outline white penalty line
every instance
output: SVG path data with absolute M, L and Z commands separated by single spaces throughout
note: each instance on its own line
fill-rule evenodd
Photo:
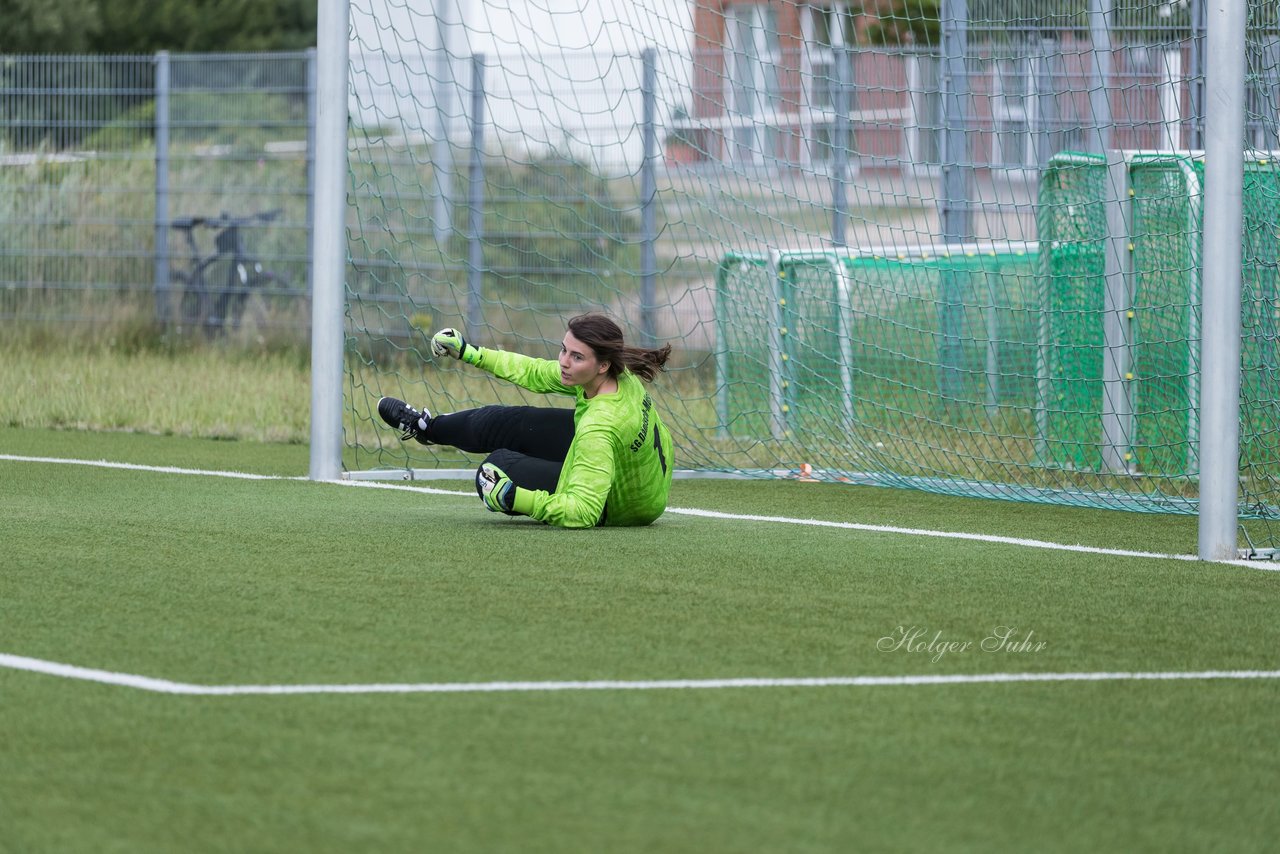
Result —
M 1041 540 L 982 534 L 766 515 L 738 514 L 692 508 L 668 507 L 666 513 L 670 514 L 713 519 L 795 525 L 888 534 L 981 542 L 1031 548 L 1109 556 L 1199 562 L 1199 555 L 1154 553 L 1142 551 L 1067 544 Z M 305 481 L 309 478 L 135 464 L 107 461 L 0 454 L 0 461 L 78 465 L 123 470 L 256 480 L 282 480 Z M 412 492 L 435 495 L 473 497 L 474 491 L 447 490 L 431 487 L 374 481 L 333 480 L 322 483 L 344 486 Z M 1232 559 L 1204 562 L 1244 567 L 1257 570 L 1280 572 L 1280 561 Z
M 1202 560 L 1196 555 L 1155 553 L 1133 550 L 1067 544 L 1041 540 L 994 535 L 877 525 L 870 524 L 747 514 L 732 514 L 715 511 L 685 508 L 668 508 L 666 512 L 697 517 L 811 526 L 910 536 L 972 541 L 1041 549 L 1111 556 L 1198 562 Z M 1237 559 L 1206 562 L 1208 563 L 1225 564 L 1269 571 L 1280 571 L 1280 562 Z
M 266 696 L 332 694 L 356 695 L 381 694 L 541 693 L 576 691 L 613 691 L 920 686 L 970 684 L 1173 681 L 1240 680 L 1271 680 L 1280 678 L 1280 670 L 1260 671 L 1219 670 L 1180 672 L 1093 672 L 811 677 L 637 680 L 517 681 L 418 683 L 213 685 L 188 683 L 83 667 L 22 656 L 0 653 L 0 667 L 69 679 L 130 688 L 154 693 L 195 696 Z
M 0 454 L 1 461 L 72 465 L 121 470 L 225 478 L 258 481 L 310 481 L 308 477 L 258 474 L 232 471 L 210 470 L 126 463 L 104 460 L 93 460 Z M 397 484 L 335 480 L 322 482 L 328 484 L 360 486 L 443 495 L 472 496 L 475 492 L 463 492 L 425 487 L 406 486 Z
M 253 480 L 276 480 L 301 478 L 286 478 L 279 476 L 227 471 L 214 471 L 176 467 L 135 464 L 110 461 L 0 454 L 0 460 L 4 461 L 72 465 L 146 472 L 194 475 Z

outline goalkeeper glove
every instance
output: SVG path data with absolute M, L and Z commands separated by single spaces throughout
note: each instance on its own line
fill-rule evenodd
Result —
M 513 513 L 516 487 L 502 470 L 490 463 L 484 463 L 478 468 L 476 481 L 477 491 L 488 509 L 493 512 Z
M 437 357 L 450 357 L 461 360 L 473 365 L 477 364 L 480 360 L 480 353 L 479 348 L 469 345 L 460 332 L 452 328 L 447 328 L 435 333 L 431 341 L 431 347 L 433 354 Z

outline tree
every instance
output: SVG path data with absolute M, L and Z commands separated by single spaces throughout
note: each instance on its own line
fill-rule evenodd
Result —
M 297 50 L 315 45 L 317 10 L 315 0 L 0 0 L 0 54 L 58 53 L 147 54 L 162 50 L 197 52 Z
M 95 0 L 102 8 L 102 28 L 93 46 L 96 51 L 104 53 L 149 53 L 163 49 L 186 52 L 293 50 L 314 46 L 316 35 L 316 0 Z
M 0 0 L 0 54 L 63 53 L 80 53 L 90 50 L 100 26 L 99 8 L 100 0 Z

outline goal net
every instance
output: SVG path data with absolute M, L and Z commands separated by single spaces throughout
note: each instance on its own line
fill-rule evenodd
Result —
M 478 460 L 449 448 L 402 443 L 376 416 L 376 400 L 388 394 L 440 413 L 495 402 L 558 405 L 429 354 L 431 332 L 456 325 L 475 343 L 553 358 L 569 316 L 598 309 L 620 318 L 630 341 L 673 344 L 671 371 L 654 386 L 684 471 L 895 485 L 946 493 L 1152 512 L 1196 513 L 1204 90 L 1203 11 L 1200 3 L 1117 2 L 1101 17 L 1079 2 L 893 3 L 874 15 L 861 4 L 781 2 L 750 4 L 653 0 L 562 8 L 562 3 L 402 4 L 357 0 L 350 4 L 351 59 L 344 467 L 355 477 L 403 477 L 473 467 Z M 1256 13 L 1250 31 L 1246 185 L 1240 514 L 1251 542 L 1270 544 L 1280 470 L 1276 335 L 1280 319 L 1276 274 L 1280 182 L 1274 169 L 1280 38 Z

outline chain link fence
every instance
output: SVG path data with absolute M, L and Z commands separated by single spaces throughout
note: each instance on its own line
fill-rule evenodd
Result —
M 149 330 L 172 336 L 265 336 L 284 331 L 293 337 L 306 331 L 314 119 L 315 51 L 282 53 L 127 56 L 0 56 L 0 321 L 104 326 L 118 332 Z

